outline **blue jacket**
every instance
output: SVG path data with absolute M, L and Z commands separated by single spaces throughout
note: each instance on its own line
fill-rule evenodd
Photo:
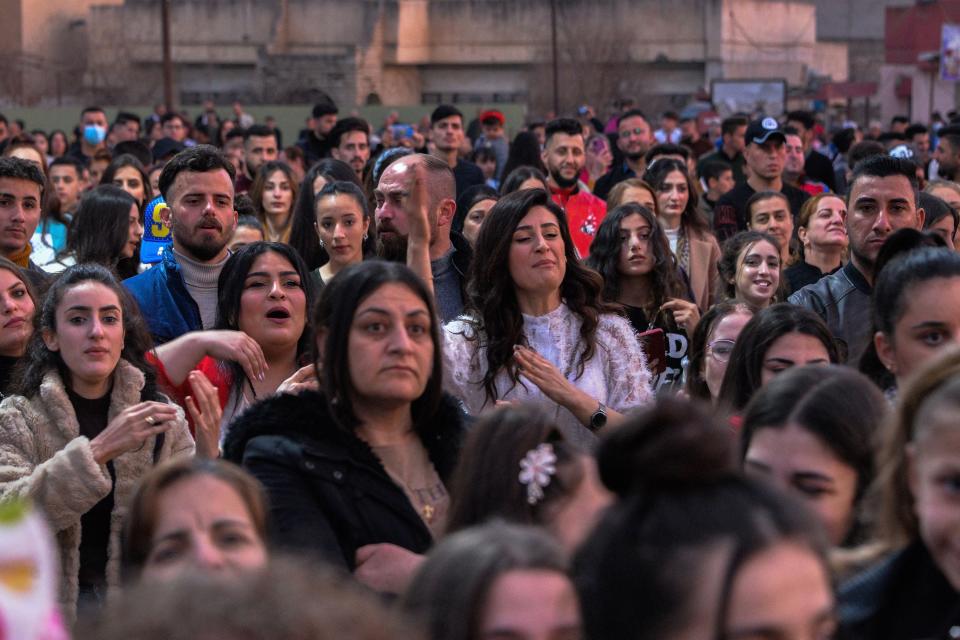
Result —
M 163 253 L 161 263 L 142 273 L 123 281 L 139 305 L 155 343 L 159 345 L 174 339 L 188 332 L 202 329 L 202 322 L 198 306 L 187 290 L 172 251 L 168 250 Z

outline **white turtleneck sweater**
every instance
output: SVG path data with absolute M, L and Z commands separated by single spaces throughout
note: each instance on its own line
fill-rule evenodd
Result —
M 187 290 L 198 306 L 204 330 L 214 327 L 218 297 L 218 281 L 220 273 L 229 255 L 219 262 L 213 263 L 206 263 L 200 262 L 174 251 L 174 256 L 180 269 L 183 280 Z

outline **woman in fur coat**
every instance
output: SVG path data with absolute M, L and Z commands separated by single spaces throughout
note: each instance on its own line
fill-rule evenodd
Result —
M 73 619 L 78 609 L 101 604 L 108 589 L 119 583 L 120 537 L 125 507 L 139 479 L 158 461 L 181 455 L 203 454 L 216 456 L 219 409 L 213 387 L 195 389 L 195 397 L 204 414 L 190 407 L 199 426 L 196 446 L 188 430 L 183 411 L 157 392 L 153 372 L 143 357 L 150 338 L 132 300 L 107 269 L 93 264 L 68 268 L 47 294 L 14 393 L 0 404 L 0 499 L 15 497 L 30 498 L 44 512 L 57 538 L 62 566 L 60 598 L 66 618 Z

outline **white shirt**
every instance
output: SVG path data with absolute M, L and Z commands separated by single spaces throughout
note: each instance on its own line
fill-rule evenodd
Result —
M 678 245 L 680 229 L 679 227 L 675 229 L 671 229 L 663 228 L 665 234 L 669 242 L 670 248 L 672 253 L 677 254 Z

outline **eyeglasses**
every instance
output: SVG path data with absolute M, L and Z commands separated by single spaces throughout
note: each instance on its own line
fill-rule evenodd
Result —
M 641 128 L 633 128 L 635 129 L 630 129 L 622 131 L 618 134 L 622 138 L 627 138 L 631 136 L 631 135 L 642 136 L 646 133 L 646 130 Z
M 727 339 L 719 339 L 712 342 L 707 345 L 710 354 L 718 361 L 724 363 L 728 362 L 736 341 Z

